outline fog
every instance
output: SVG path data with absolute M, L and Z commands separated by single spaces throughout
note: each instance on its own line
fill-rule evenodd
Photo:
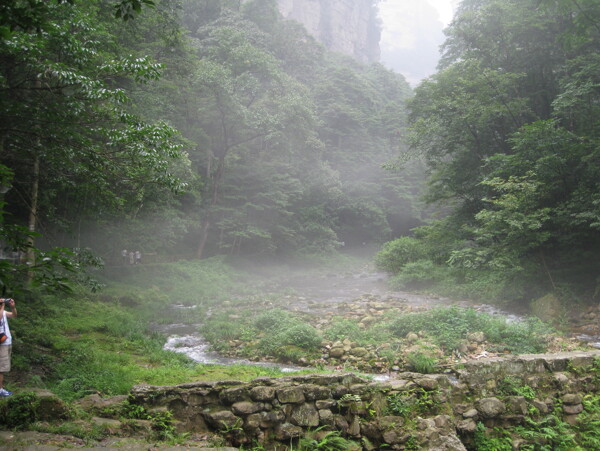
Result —
M 439 59 L 439 48 L 444 40 L 443 30 L 451 21 L 453 12 L 458 2 L 457 0 L 423 0 L 416 2 L 401 0 L 385 0 L 379 4 L 380 18 L 382 22 L 381 51 L 381 62 L 387 67 L 399 73 L 403 74 L 412 86 L 416 86 L 420 81 L 434 73 Z

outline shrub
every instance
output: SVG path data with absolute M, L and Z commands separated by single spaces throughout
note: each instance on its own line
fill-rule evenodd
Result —
M 407 263 L 393 279 L 392 277 L 391 284 L 393 288 L 398 289 L 413 288 L 413 289 L 425 287 L 435 281 L 443 278 L 444 268 L 434 264 L 432 261 L 422 259 L 416 261 Z
M 411 369 L 416 372 L 427 374 L 435 373 L 437 369 L 437 359 L 422 352 L 411 352 L 407 357 L 407 362 Z
M 419 240 L 411 237 L 402 237 L 395 240 L 385 243 L 381 251 L 378 252 L 375 257 L 375 264 L 378 269 L 383 270 L 389 273 L 394 274 L 399 273 L 406 264 L 424 257 L 424 253 L 421 249 Z
M 0 402 L 0 424 L 3 424 L 10 428 L 23 428 L 36 421 L 37 419 L 37 411 L 39 407 L 39 400 L 33 392 L 20 392 Z
M 456 350 L 470 332 L 483 332 L 489 342 L 494 344 L 497 349 L 504 349 L 516 353 L 531 353 L 542 352 L 546 349 L 544 335 L 551 332 L 551 328 L 535 318 L 531 318 L 520 322 L 509 322 L 506 318 L 477 312 L 472 309 L 466 309 L 455 307 L 446 308 L 442 307 L 425 312 L 408 314 L 398 317 L 389 323 L 388 328 L 396 337 L 404 337 L 407 333 L 424 331 L 428 333 L 438 345 L 447 351 Z

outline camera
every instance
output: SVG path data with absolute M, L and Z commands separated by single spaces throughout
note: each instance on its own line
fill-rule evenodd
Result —
M 4 298 L 2 302 L 6 305 L 9 305 L 12 300 L 11 298 L 6 298 L 5 300 Z

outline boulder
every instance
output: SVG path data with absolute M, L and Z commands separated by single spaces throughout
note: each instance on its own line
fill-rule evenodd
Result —
M 478 411 L 483 418 L 495 418 L 501 415 L 506 411 L 506 407 L 504 403 L 497 398 L 492 397 L 490 398 L 485 398 L 481 399 L 476 402 L 476 407 Z

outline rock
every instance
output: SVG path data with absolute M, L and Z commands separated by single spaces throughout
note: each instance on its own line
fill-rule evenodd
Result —
M 350 425 L 348 430 L 348 434 L 353 437 L 359 437 L 360 435 L 360 420 L 359 416 L 354 416 L 354 417 Z
M 230 428 L 242 423 L 241 418 L 234 415 L 231 411 L 227 410 L 222 410 L 220 411 L 210 412 L 205 414 L 206 420 L 214 427 L 219 430 L 226 428 Z
M 414 343 L 418 341 L 419 339 L 419 337 L 416 333 L 412 332 L 411 332 L 406 335 L 406 340 L 410 343 Z
M 537 399 L 535 399 L 531 401 L 531 403 L 534 407 L 538 409 L 538 411 L 542 414 L 546 414 L 549 412 L 549 408 L 547 404 L 544 402 Z
M 466 434 L 471 434 L 475 432 L 477 428 L 477 424 L 476 423 L 473 419 L 470 418 L 459 422 L 456 427 L 458 431 L 459 431 Z
M 562 398 L 562 400 L 563 404 L 568 405 L 577 405 L 582 403 L 582 398 L 580 395 L 574 394 L 565 394 Z
M 416 379 L 414 382 L 419 386 L 424 389 L 428 391 L 436 390 L 439 386 L 438 381 L 432 378 L 419 378 L 421 379 Z
M 565 317 L 568 313 L 558 298 L 553 294 L 550 293 L 531 302 L 530 305 L 531 312 L 536 316 L 542 320 L 550 323 L 555 322 L 560 318 Z
M 334 416 L 331 410 L 325 409 L 320 409 L 322 410 L 318 410 L 320 424 L 325 425 L 332 426 L 334 423 Z
M 247 392 L 246 388 L 242 387 L 238 387 L 220 391 L 219 398 L 223 404 L 228 405 L 246 400 Z
M 312 401 L 317 400 L 324 400 L 329 399 L 333 396 L 331 390 L 327 387 L 313 384 L 309 384 L 304 386 L 304 392 L 306 400 Z
M 93 394 L 78 400 L 77 405 L 86 412 L 95 413 L 101 413 L 105 416 L 108 415 L 111 417 L 119 415 L 119 411 L 123 404 L 127 399 L 126 395 L 117 396 L 105 398 L 101 397 L 97 394 Z
M 463 413 L 462 416 L 465 418 L 475 418 L 477 417 L 479 413 L 476 409 L 472 408 Z
M 368 350 L 366 348 L 362 347 L 355 347 L 357 348 L 352 348 L 350 351 L 351 355 L 358 357 L 363 357 L 368 354 Z
M 249 394 L 252 400 L 257 401 L 272 401 L 275 397 L 275 390 L 273 387 L 263 386 L 258 386 L 251 389 Z
M 245 401 L 240 402 L 232 404 L 232 409 L 233 413 L 237 415 L 241 415 L 245 416 L 264 410 L 270 410 L 270 405 L 268 409 L 267 409 L 265 404 L 261 403 L 256 403 Z
M 38 402 L 37 412 L 37 416 L 40 421 L 53 421 L 61 419 L 67 419 L 71 416 L 69 410 L 65 403 L 53 393 L 51 391 L 42 389 L 29 389 L 28 391 L 33 392 L 37 398 Z
M 303 430 L 301 427 L 293 425 L 289 423 L 283 423 L 276 431 L 275 436 L 277 440 L 282 441 L 288 441 L 291 439 L 301 437 L 303 434 Z
M 336 402 L 332 400 L 317 400 L 316 403 L 316 408 L 320 410 L 323 409 L 329 409 L 333 408 L 336 404 Z
M 311 427 L 317 427 L 319 424 L 319 415 L 316 409 L 312 403 L 306 403 L 294 408 L 290 417 L 291 423 L 298 426 Z
M 582 403 L 577 405 L 563 405 L 563 410 L 565 414 L 570 415 L 575 415 L 580 413 L 583 412 L 583 407 Z
M 479 344 L 484 342 L 486 337 L 484 333 L 482 332 L 475 332 L 467 334 L 467 340 L 475 342 Z
M 302 387 L 285 387 L 277 390 L 277 399 L 283 404 L 299 404 L 304 403 L 305 399 Z
M 497 417 L 506 411 L 506 407 L 504 403 L 497 398 L 493 397 L 489 398 L 485 398 L 481 399 L 476 402 L 476 408 L 483 418 L 493 418 Z
M 341 347 L 335 347 L 329 350 L 329 356 L 332 358 L 341 358 L 344 354 L 345 352 L 343 348 Z

